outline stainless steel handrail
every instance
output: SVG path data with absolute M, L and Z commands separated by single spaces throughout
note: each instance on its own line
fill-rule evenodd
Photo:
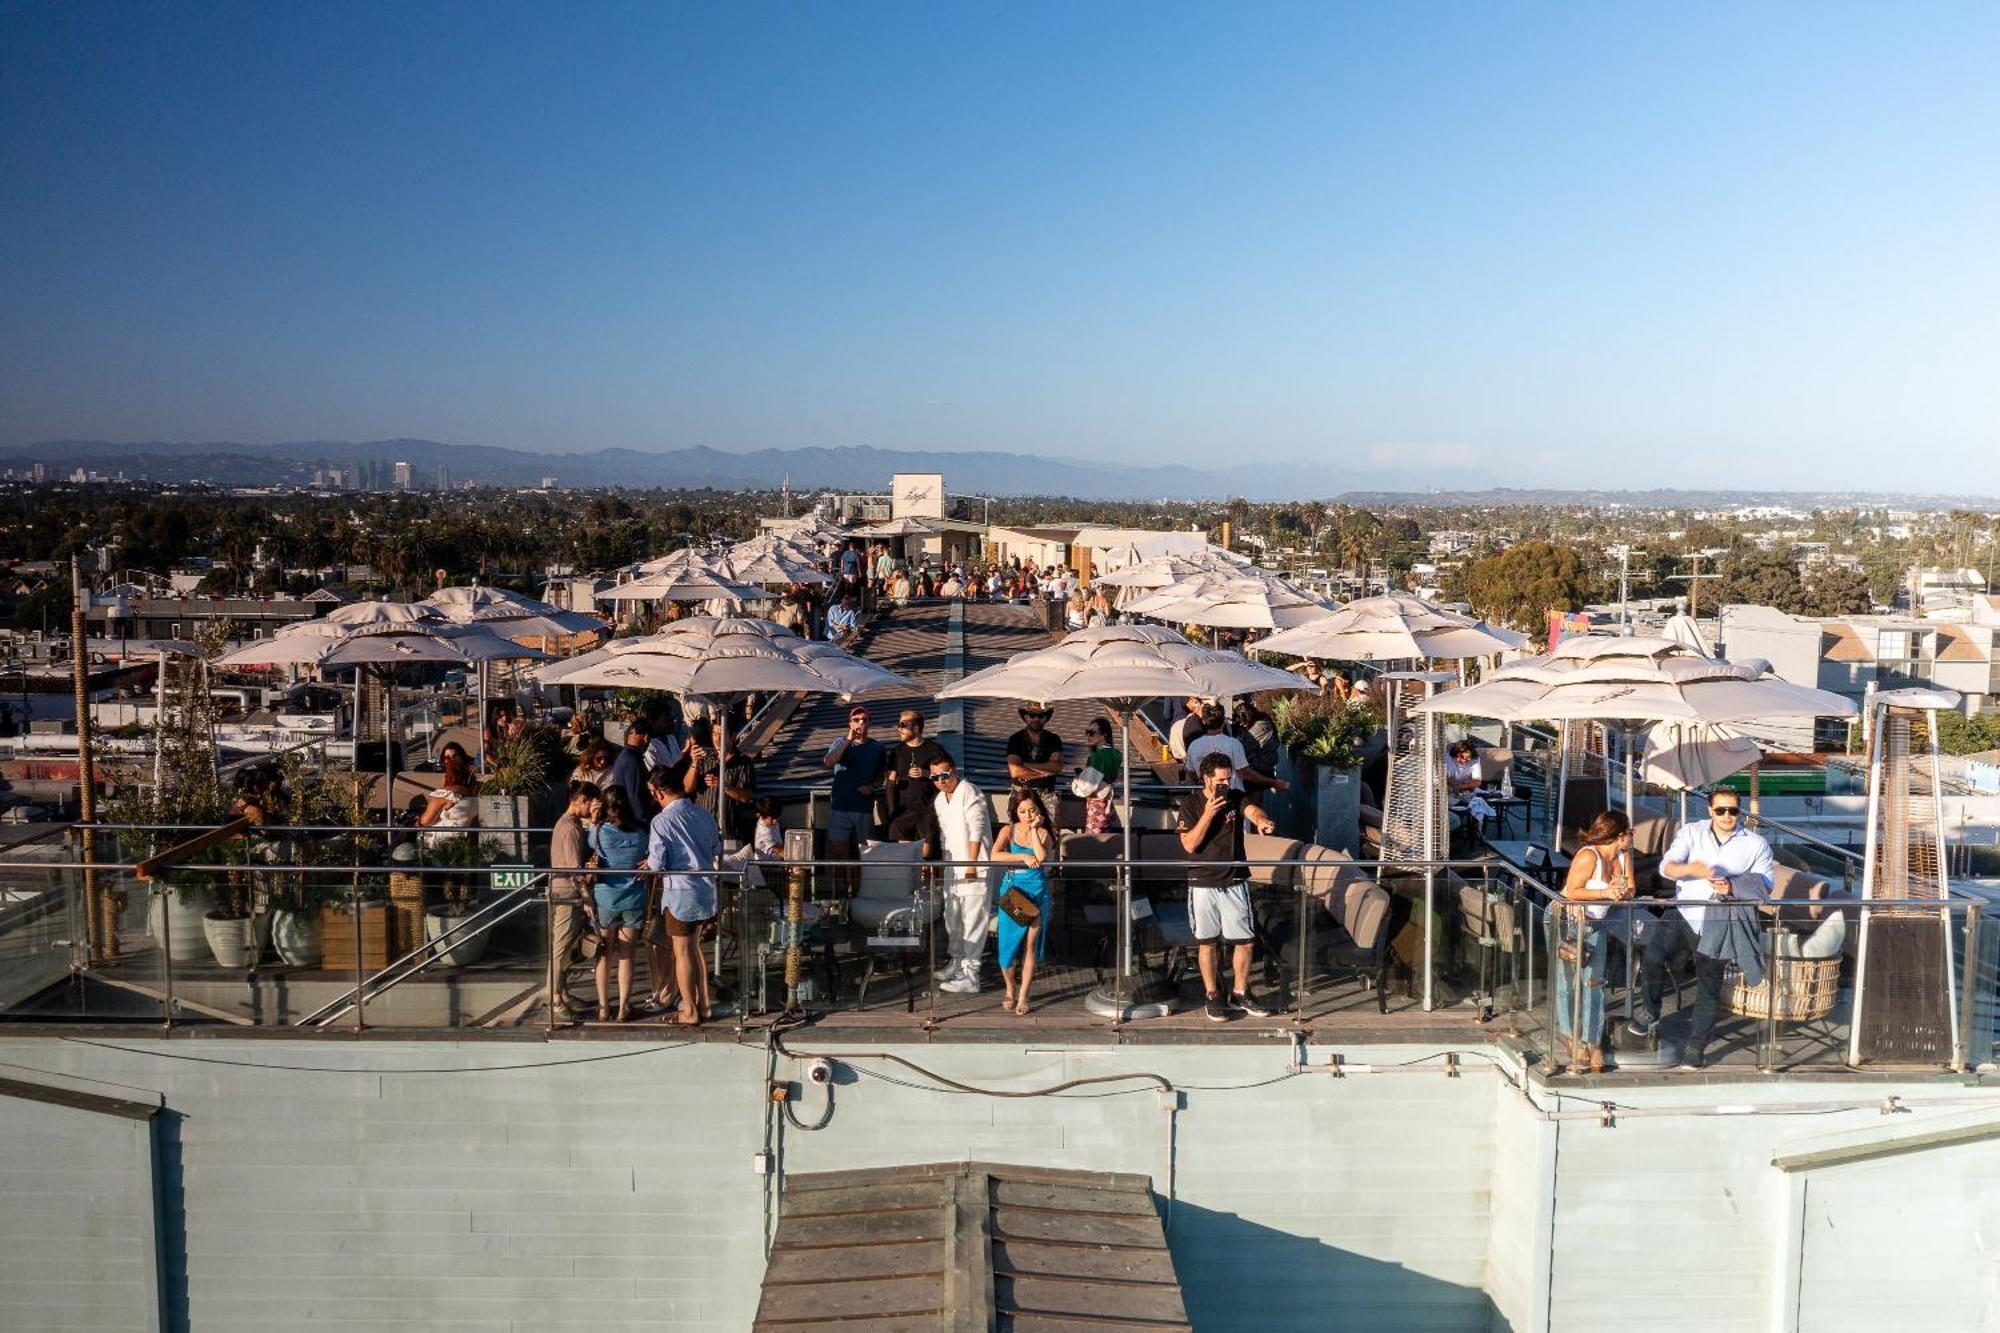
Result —
M 426 940 L 328 1004 L 295 1022 L 298 1027 L 324 1027 L 423 971 L 440 960 L 439 946 L 448 942 L 462 943 L 486 932 L 544 897 L 544 893 L 532 892 L 538 884 L 545 886 L 549 876 L 545 871 L 526 884 L 505 891 L 504 895 L 457 922 L 435 939 Z

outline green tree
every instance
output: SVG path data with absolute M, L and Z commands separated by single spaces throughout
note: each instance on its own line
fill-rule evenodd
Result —
M 1723 565 L 1720 580 L 1712 595 L 1718 603 L 1769 606 L 1791 614 L 1809 614 L 1806 588 L 1791 557 L 1775 551 L 1753 551 L 1733 558 Z
M 1807 614 L 1815 616 L 1841 616 L 1867 613 L 1872 607 L 1874 602 L 1868 577 L 1861 572 L 1837 566 L 1827 566 L 1813 571 L 1805 584 Z
M 1573 610 L 1584 600 L 1589 576 L 1576 549 L 1547 541 L 1529 541 L 1468 564 L 1459 571 L 1452 590 L 1481 616 L 1532 634 L 1540 632 L 1549 613 Z

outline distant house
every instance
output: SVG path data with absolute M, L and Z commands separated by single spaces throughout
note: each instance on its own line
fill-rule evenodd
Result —
M 125 593 L 94 595 L 86 616 L 91 636 L 109 639 L 190 639 L 204 626 L 219 621 L 230 622 L 232 638 L 247 640 L 264 637 L 288 624 L 318 618 L 340 602 L 330 594 L 323 600 L 237 597 L 165 596 Z

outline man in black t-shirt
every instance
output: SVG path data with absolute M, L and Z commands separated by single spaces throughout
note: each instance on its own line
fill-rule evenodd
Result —
M 1053 798 L 1057 778 L 1063 773 L 1063 744 L 1060 737 L 1045 727 L 1053 712 L 1045 705 L 1028 705 L 1018 710 L 1025 726 L 1008 738 L 1006 750 L 1008 770 L 1014 786 L 1035 791 L 1047 801 Z
M 1179 797 L 1177 826 L 1184 855 L 1197 864 L 1189 868 L 1189 913 L 1206 994 L 1205 1016 L 1212 1022 L 1227 1022 L 1232 1010 L 1254 1017 L 1268 1017 L 1271 1011 L 1258 1002 L 1250 988 L 1254 933 L 1243 838 L 1245 823 L 1268 835 L 1276 826 L 1262 809 L 1233 788 L 1231 757 L 1217 750 L 1202 757 L 1199 767 L 1201 790 Z M 1231 947 L 1233 990 L 1226 1001 L 1220 988 L 1221 951 L 1225 943 Z
M 949 756 L 939 743 L 924 736 L 924 716 L 914 708 L 903 708 L 896 725 L 900 743 L 890 748 L 885 779 L 888 837 L 894 841 L 923 843 L 922 855 L 927 859 L 936 854 L 939 844 L 935 809 L 936 789 L 929 776 L 932 762 Z

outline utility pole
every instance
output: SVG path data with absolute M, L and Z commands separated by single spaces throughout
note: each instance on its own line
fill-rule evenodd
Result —
M 1628 636 L 1632 633 L 1629 615 L 1629 562 L 1633 554 L 1646 555 L 1643 551 L 1636 552 L 1627 544 L 1622 543 L 1614 548 L 1620 559 L 1619 591 L 1620 611 L 1620 634 Z
M 1686 581 L 1689 586 L 1689 616 L 1691 620 L 1698 618 L 1699 583 L 1704 580 L 1717 579 L 1722 576 L 1715 572 L 1704 573 L 1700 572 L 1700 564 L 1702 560 L 1710 558 L 1713 553 L 1708 551 L 1691 552 L 1688 558 L 1691 564 L 1691 573 L 1673 576 L 1673 581 Z

